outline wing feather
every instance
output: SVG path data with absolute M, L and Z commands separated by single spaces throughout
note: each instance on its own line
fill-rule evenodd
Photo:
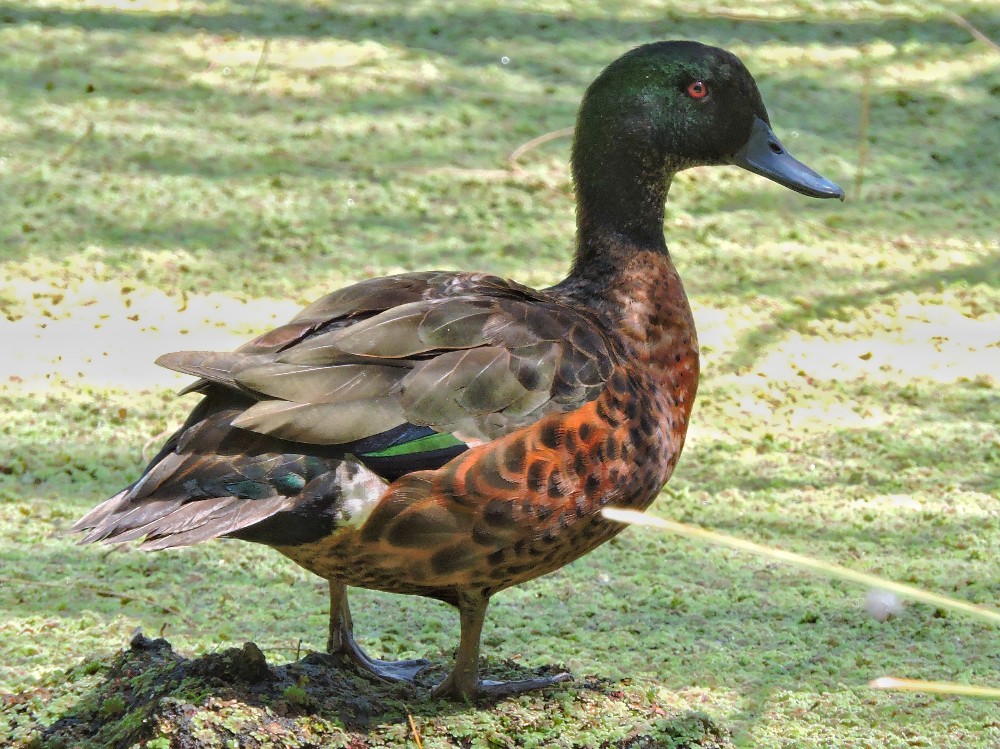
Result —
M 364 280 L 327 294 L 306 307 L 293 318 L 293 322 L 323 322 L 360 313 L 386 310 L 420 300 L 431 286 L 434 278 L 446 274 L 436 271 L 428 271 Z
M 235 383 L 251 390 L 273 398 L 300 403 L 320 403 L 359 400 L 376 397 L 392 391 L 407 373 L 404 368 L 381 366 L 375 363 L 328 365 L 304 365 L 270 362 L 240 371 L 234 378 Z
M 406 423 L 407 419 L 397 399 L 391 396 L 378 398 L 328 403 L 300 403 L 277 400 L 263 401 L 248 408 L 231 422 L 233 426 L 295 442 L 322 445 L 333 445 L 349 443 L 383 432 Z
M 138 482 L 95 508 L 72 527 L 89 541 L 144 540 L 141 547 L 151 549 L 187 545 L 224 534 L 285 544 L 290 539 L 313 539 L 329 533 L 343 513 L 354 514 L 354 505 L 345 504 L 351 476 L 364 475 L 371 502 L 378 502 L 386 475 L 362 465 L 365 459 L 392 465 L 393 501 L 377 505 L 367 525 L 405 541 L 426 540 L 443 522 L 434 506 L 408 507 L 425 495 L 422 482 L 469 444 L 491 440 L 535 422 L 550 413 L 571 410 L 598 396 L 619 354 L 595 314 L 584 312 L 556 290 L 538 292 L 491 275 L 429 272 L 364 281 L 321 298 L 289 322 L 228 353 L 197 351 L 168 354 L 158 359 L 160 365 L 201 378 L 188 388 L 206 396 L 154 459 Z M 448 449 L 441 448 L 434 432 L 453 436 Z M 405 448 L 421 440 L 436 449 Z M 457 516 L 445 520 L 463 524 L 467 518 Z
M 289 441 L 323 445 L 343 444 L 374 436 L 407 423 L 445 430 L 453 427 L 480 440 L 493 438 L 529 424 L 550 412 L 569 410 L 598 395 L 617 355 L 599 322 L 553 292 L 537 292 L 490 275 L 431 272 L 364 281 L 326 296 L 306 308 L 294 320 L 232 353 L 184 352 L 160 357 L 162 365 L 203 378 L 195 387 L 201 391 L 214 382 L 249 396 L 253 400 L 230 421 L 232 426 Z
M 525 391 L 510 370 L 510 352 L 497 347 L 483 347 L 464 351 L 453 351 L 438 356 L 413 369 L 401 383 L 399 400 L 406 414 L 419 422 L 433 425 L 450 422 L 471 415 L 480 415 L 503 410 Z

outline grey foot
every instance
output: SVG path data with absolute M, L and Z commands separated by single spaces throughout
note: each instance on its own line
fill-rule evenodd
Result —
M 434 698 L 468 701 L 498 700 L 511 696 L 552 686 L 564 682 L 572 680 L 572 674 L 562 673 L 552 676 L 502 682 L 483 680 L 465 680 L 457 678 L 454 672 L 433 690 L 432 694 Z
M 366 663 L 355 661 L 356 665 L 363 671 L 367 672 L 382 680 L 392 682 L 400 681 L 412 683 L 419 672 L 430 665 L 430 661 L 423 659 L 388 661 L 366 658 Z

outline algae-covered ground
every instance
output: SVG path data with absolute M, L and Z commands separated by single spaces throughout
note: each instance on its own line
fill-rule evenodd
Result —
M 1000 196 L 1000 11 L 993 0 L 940 2 L 588 2 L 581 0 L 350 2 L 295 0 L 0 0 L 0 746 L 305 747 L 1000 747 L 1000 702 L 983 698 L 872 690 L 867 682 L 883 675 L 1000 687 L 1000 632 L 986 621 L 885 596 L 744 554 L 635 528 L 567 568 L 496 596 L 482 640 L 487 672 L 503 677 L 570 669 L 577 680 L 542 693 L 480 707 L 430 701 L 427 690 L 448 668 L 457 640 L 457 615 L 437 602 L 359 591 L 352 598 L 359 639 L 376 656 L 431 659 L 416 688 L 374 685 L 325 658 L 326 585 L 267 549 L 222 540 L 167 554 L 77 545 L 62 533 L 76 517 L 126 483 L 197 399 L 173 395 L 185 380 L 152 365 L 165 350 L 233 347 L 329 289 L 366 277 L 422 268 L 483 269 L 535 285 L 556 282 L 567 269 L 574 225 L 565 136 L 508 157 L 532 138 L 570 126 L 585 85 L 623 50 L 657 38 L 693 38 L 734 49 L 757 77 L 776 132 L 793 153 L 849 190 L 847 203 L 813 201 L 734 168 L 688 171 L 674 182 L 664 230 L 695 307 L 703 351 L 703 379 L 685 456 L 652 512 L 991 607 L 1000 599 Z

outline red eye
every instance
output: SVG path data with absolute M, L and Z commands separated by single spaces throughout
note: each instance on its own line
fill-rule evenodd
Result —
M 687 94 L 694 99 L 701 99 L 708 95 L 708 86 L 702 80 L 698 80 L 691 83 L 687 88 Z

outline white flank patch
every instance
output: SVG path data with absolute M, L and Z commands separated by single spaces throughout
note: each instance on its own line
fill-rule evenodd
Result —
M 345 461 L 336 469 L 337 482 L 343 494 L 341 526 L 357 528 L 363 525 L 384 494 L 387 486 L 386 482 L 362 464 Z

